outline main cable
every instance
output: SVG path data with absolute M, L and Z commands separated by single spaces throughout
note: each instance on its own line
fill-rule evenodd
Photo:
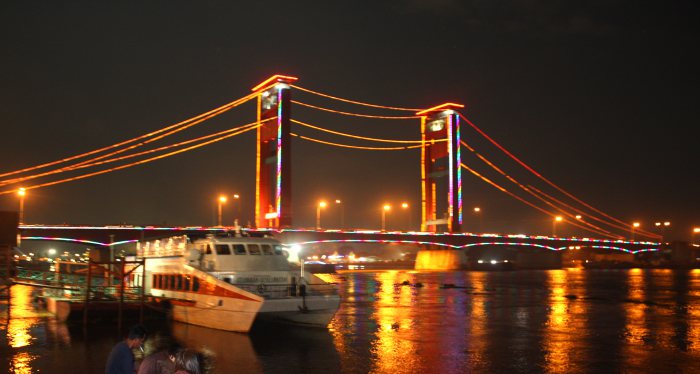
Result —
M 390 110 L 407 111 L 418 112 L 424 109 L 412 108 L 406 108 L 385 106 L 367 103 L 345 99 L 314 91 L 299 86 L 293 85 L 289 85 L 292 87 L 300 90 L 305 92 L 328 98 L 353 104 Z
M 459 116 L 463 119 L 475 130 L 495 146 L 523 167 L 539 178 L 565 195 L 586 207 L 600 214 L 605 217 L 623 225 L 628 226 L 625 222 L 609 215 L 582 201 L 549 180 L 537 172 L 514 155 L 490 137 L 471 121 L 460 113 Z M 642 232 L 653 236 L 654 234 L 645 230 L 639 229 L 638 232 Z
M 31 186 L 25 187 L 26 190 L 36 189 L 49 186 L 86 178 L 139 165 L 168 157 L 202 147 L 243 133 L 259 127 L 257 122 L 252 122 L 257 126 L 252 126 L 231 134 L 230 134 L 182 149 L 174 151 L 161 155 L 138 161 L 132 163 L 90 173 L 78 176 Z M 0 191 L 0 195 L 2 195 L 17 192 L 14 190 L 7 190 L 3 191 Z
M 54 161 L 10 172 L 1 173 L 0 177 L 8 176 L 51 166 L 96 154 L 111 149 L 117 148 L 130 143 L 143 139 L 151 137 L 158 134 L 180 126 L 188 124 L 190 122 L 198 120 L 203 117 L 208 116 L 213 113 L 217 113 L 219 114 L 243 103 L 255 97 L 255 93 L 254 93 L 228 103 L 204 113 L 188 119 L 155 131 L 127 140 L 108 146 L 80 154 Z
M 256 123 L 249 124 L 207 135 L 197 138 L 157 148 L 113 158 L 94 162 L 85 164 L 81 164 L 67 168 L 62 168 L 17 179 L 19 180 L 13 183 L 17 183 L 46 176 L 90 167 L 114 162 L 158 152 L 201 141 L 241 130 L 248 130 L 247 127 L 253 127 L 259 125 Z M 277 117 L 272 117 L 262 122 L 266 122 Z
M 391 143 L 417 144 L 422 144 L 423 140 L 397 140 L 374 138 L 361 136 L 349 134 L 332 130 L 327 129 L 316 126 L 297 120 L 291 119 L 291 122 L 310 128 L 321 131 L 337 135 L 353 138 L 371 141 Z M 443 142 L 448 139 L 438 139 L 433 142 Z
M 511 192 L 487 178 L 483 176 L 463 163 L 460 163 L 461 167 L 467 170 L 471 173 L 478 177 L 499 190 L 505 193 L 519 201 L 533 208 L 555 218 L 556 214 L 540 207 L 534 204 Z M 611 238 L 618 239 L 621 237 L 610 234 L 598 231 L 578 224 L 574 222 L 567 222 L 575 226 L 576 226 L 587 231 L 593 232 Z
M 343 115 L 361 117 L 366 118 L 389 119 L 395 120 L 416 119 L 421 117 L 419 116 L 387 116 L 369 115 L 339 111 L 312 105 L 293 100 L 290 101 L 295 104 L 304 106 L 319 110 Z
M 329 145 L 346 148 L 367 150 L 388 151 L 405 150 L 419 148 L 423 145 L 406 146 L 402 147 L 376 147 L 356 146 L 338 143 L 326 141 L 305 136 L 294 133 L 289 133 L 293 136 L 301 138 L 300 139 L 319 143 Z

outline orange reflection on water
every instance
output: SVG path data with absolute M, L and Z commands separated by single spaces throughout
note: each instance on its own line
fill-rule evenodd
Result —
M 14 373 L 33 373 L 31 363 L 37 356 L 18 349 L 30 346 L 35 339 L 30 333 L 30 329 L 35 323 L 35 314 L 32 310 L 32 288 L 27 286 L 17 285 L 11 287 L 10 292 L 10 317 L 7 326 L 7 335 L 8 345 L 16 350 L 11 359 L 11 366 Z
M 646 323 L 647 318 L 648 306 L 644 303 L 646 296 L 646 292 L 644 282 L 644 273 L 640 268 L 631 269 L 627 272 L 628 296 L 629 302 L 625 304 L 626 320 L 625 328 L 626 332 L 625 336 L 627 341 L 632 344 L 643 344 L 649 333 L 649 330 Z
M 687 316 L 688 326 L 688 349 L 695 351 L 700 350 L 700 306 L 696 305 L 689 305 L 688 310 L 689 315 Z M 700 284 L 700 269 L 694 269 L 690 271 L 690 284 Z M 700 291 L 692 291 L 689 296 L 694 299 L 700 298 Z M 691 289 L 696 289 L 696 287 L 691 287 Z
M 412 329 L 414 324 L 413 317 L 412 297 L 413 287 L 401 285 L 403 281 L 408 280 L 413 284 L 413 279 L 407 279 L 408 274 L 394 271 L 388 271 L 377 274 L 377 279 L 381 284 L 381 290 L 378 294 L 378 306 L 373 316 L 378 325 L 375 334 L 376 339 L 372 344 L 372 353 L 376 358 L 373 369 L 379 372 L 394 373 L 409 372 L 420 366 L 414 362 L 418 358 L 414 341 L 419 340 L 413 335 L 421 333 Z
M 568 291 L 569 272 L 565 270 L 549 270 L 548 275 L 548 287 L 550 291 L 548 304 L 549 312 L 545 329 L 543 333 L 543 344 L 545 352 L 545 365 L 547 372 L 569 372 L 574 365 L 571 358 L 575 355 L 572 336 L 576 336 L 582 340 L 585 329 L 580 325 L 581 321 L 574 322 L 572 316 L 577 315 L 582 315 L 583 303 L 570 303 L 567 297 Z

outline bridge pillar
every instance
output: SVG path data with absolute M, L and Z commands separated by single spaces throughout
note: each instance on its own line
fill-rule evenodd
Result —
M 460 232 L 462 220 L 462 196 L 460 142 L 460 122 L 459 114 L 456 109 L 465 107 L 459 104 L 447 103 L 415 113 L 421 117 L 421 138 L 423 142 L 421 150 L 421 174 L 422 190 L 421 209 L 422 213 L 421 230 L 436 232 L 438 225 L 446 225 L 446 232 Z
M 298 79 L 294 77 L 275 75 L 264 81 L 251 90 L 258 93 L 257 108 L 257 119 L 259 126 L 257 130 L 256 171 L 256 194 L 255 223 L 256 227 L 284 228 L 292 226 L 291 203 L 291 148 L 290 123 L 291 83 Z

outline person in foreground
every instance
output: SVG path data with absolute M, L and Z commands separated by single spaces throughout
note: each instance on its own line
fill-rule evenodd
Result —
M 134 374 L 135 368 L 135 361 L 132 349 L 141 347 L 146 339 L 146 331 L 144 327 L 140 325 L 135 325 L 130 328 L 127 338 L 114 346 L 108 357 L 105 370 L 105 374 Z
M 201 355 L 197 352 L 193 350 L 189 349 L 183 349 L 178 352 L 175 357 L 175 374 L 202 374 L 203 372 L 202 363 L 203 365 L 203 359 Z
M 141 363 L 138 370 L 138 374 L 173 374 L 175 371 L 175 357 L 182 348 L 176 341 L 169 341 L 166 348 L 158 351 L 146 357 Z

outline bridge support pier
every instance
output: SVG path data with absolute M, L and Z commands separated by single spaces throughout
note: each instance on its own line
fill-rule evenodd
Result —
M 466 269 L 468 266 L 468 258 L 465 250 L 445 249 L 441 248 L 437 249 L 430 246 L 426 246 L 418 251 L 415 263 L 415 270 L 455 270 Z

